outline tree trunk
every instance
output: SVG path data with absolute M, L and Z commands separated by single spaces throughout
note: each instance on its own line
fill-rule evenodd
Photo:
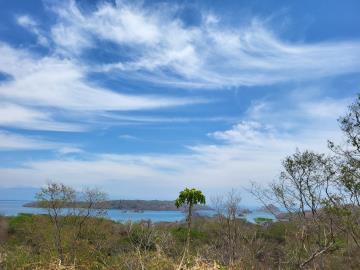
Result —
M 188 255 L 190 247 L 191 228 L 192 214 L 192 209 L 193 205 L 191 204 L 189 204 L 188 214 L 187 221 L 187 234 L 186 243 L 185 247 L 184 252 L 179 265 L 177 269 L 178 270 L 182 269 L 183 264 L 184 260 Z
M 64 263 L 64 254 L 62 245 L 61 232 L 61 231 L 60 227 L 56 224 L 55 228 L 56 228 L 55 236 L 55 240 L 56 246 L 58 253 L 60 261 L 60 264 Z
M 186 249 L 187 251 L 185 252 L 189 252 L 190 244 L 191 230 L 192 214 L 192 206 L 193 208 L 192 204 L 189 205 L 188 220 L 187 236 L 186 243 Z

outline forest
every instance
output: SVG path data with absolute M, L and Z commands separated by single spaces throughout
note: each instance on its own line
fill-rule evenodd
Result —
M 339 127 L 343 134 L 343 141 L 339 142 L 328 141 L 328 153 L 316 153 L 310 149 L 298 150 L 283 159 L 281 171 L 277 179 L 267 185 L 255 182 L 247 190 L 265 207 L 271 205 L 268 210 L 272 211 L 276 208 L 283 209 L 284 213 L 276 220 L 258 219 L 256 223 L 251 223 L 243 219 L 239 213 L 241 206 L 241 194 L 235 190 L 216 198 L 206 198 L 200 190 L 187 188 L 181 191 L 174 204 L 176 208 L 185 207 L 188 218 L 181 222 L 164 222 L 154 223 L 148 221 L 120 223 L 105 218 L 106 207 L 99 207 L 106 199 L 106 194 L 97 189 L 85 189 L 81 192 L 60 183 L 50 183 L 37 194 L 36 199 L 39 206 L 47 209 L 47 214 L 40 215 L 22 214 L 16 216 L 0 218 L 0 269 L 359 269 L 360 261 L 360 95 L 339 119 Z M 211 204 L 217 213 L 212 217 L 203 217 L 196 215 L 196 205 Z M 82 207 L 73 207 L 75 202 L 81 202 Z

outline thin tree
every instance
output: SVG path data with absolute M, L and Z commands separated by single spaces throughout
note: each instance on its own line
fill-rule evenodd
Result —
M 221 250 L 221 254 L 225 261 L 229 265 L 233 265 L 236 258 L 241 250 L 239 245 L 240 235 L 240 221 L 239 217 L 241 197 L 239 193 L 234 189 L 233 189 L 225 195 L 227 196 L 218 196 L 213 199 L 213 204 L 217 212 L 217 219 L 220 224 L 220 228 L 218 232 L 220 235 L 220 245 L 222 246 Z
M 60 264 L 64 262 L 64 250 L 62 238 L 62 231 L 65 224 L 65 217 L 69 208 L 68 207 L 75 202 L 76 196 L 75 190 L 61 183 L 53 183 L 49 182 L 46 186 L 42 188 L 40 192 L 36 194 L 36 198 L 40 207 L 45 208 L 47 211 L 51 221 L 54 226 L 54 239 L 60 262 Z
M 183 260 L 188 252 L 189 252 L 190 244 L 191 231 L 192 215 L 193 207 L 198 204 L 205 204 L 206 202 L 205 196 L 203 195 L 202 191 L 198 190 L 194 188 L 190 189 L 189 188 L 185 188 L 184 190 L 180 192 L 179 197 L 176 199 L 175 204 L 177 208 L 182 207 L 180 206 L 186 205 L 187 209 L 188 209 L 187 220 L 187 235 L 185 248 L 183 257 L 180 264 L 179 269 L 181 268 Z

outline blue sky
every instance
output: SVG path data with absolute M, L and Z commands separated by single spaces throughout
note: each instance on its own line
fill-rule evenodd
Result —
M 79 1 L 0 1 L 0 187 L 38 187 L 49 181 L 60 181 L 80 188 L 85 185 L 101 187 L 113 197 L 136 198 L 173 198 L 185 185 L 203 189 L 208 196 L 247 186 L 251 180 L 266 184 L 278 176 L 282 159 L 299 148 L 327 152 L 327 138 L 340 142 L 342 138 L 336 121 L 360 90 L 360 31 L 360 1 Z

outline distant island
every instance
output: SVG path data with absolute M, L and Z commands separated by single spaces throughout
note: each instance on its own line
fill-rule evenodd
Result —
M 109 200 L 98 204 L 93 208 L 104 209 L 113 209 L 130 211 L 134 211 L 136 212 L 149 210 L 156 211 L 175 211 L 177 210 L 182 211 L 186 210 L 184 207 L 176 208 L 174 201 L 160 200 Z M 86 202 L 75 202 L 73 203 L 68 203 L 65 207 L 72 208 L 86 208 Z M 33 202 L 27 203 L 23 205 L 24 207 L 39 208 L 45 208 L 40 202 L 35 201 Z M 196 205 L 194 209 L 197 210 L 212 210 L 212 208 L 206 205 Z

